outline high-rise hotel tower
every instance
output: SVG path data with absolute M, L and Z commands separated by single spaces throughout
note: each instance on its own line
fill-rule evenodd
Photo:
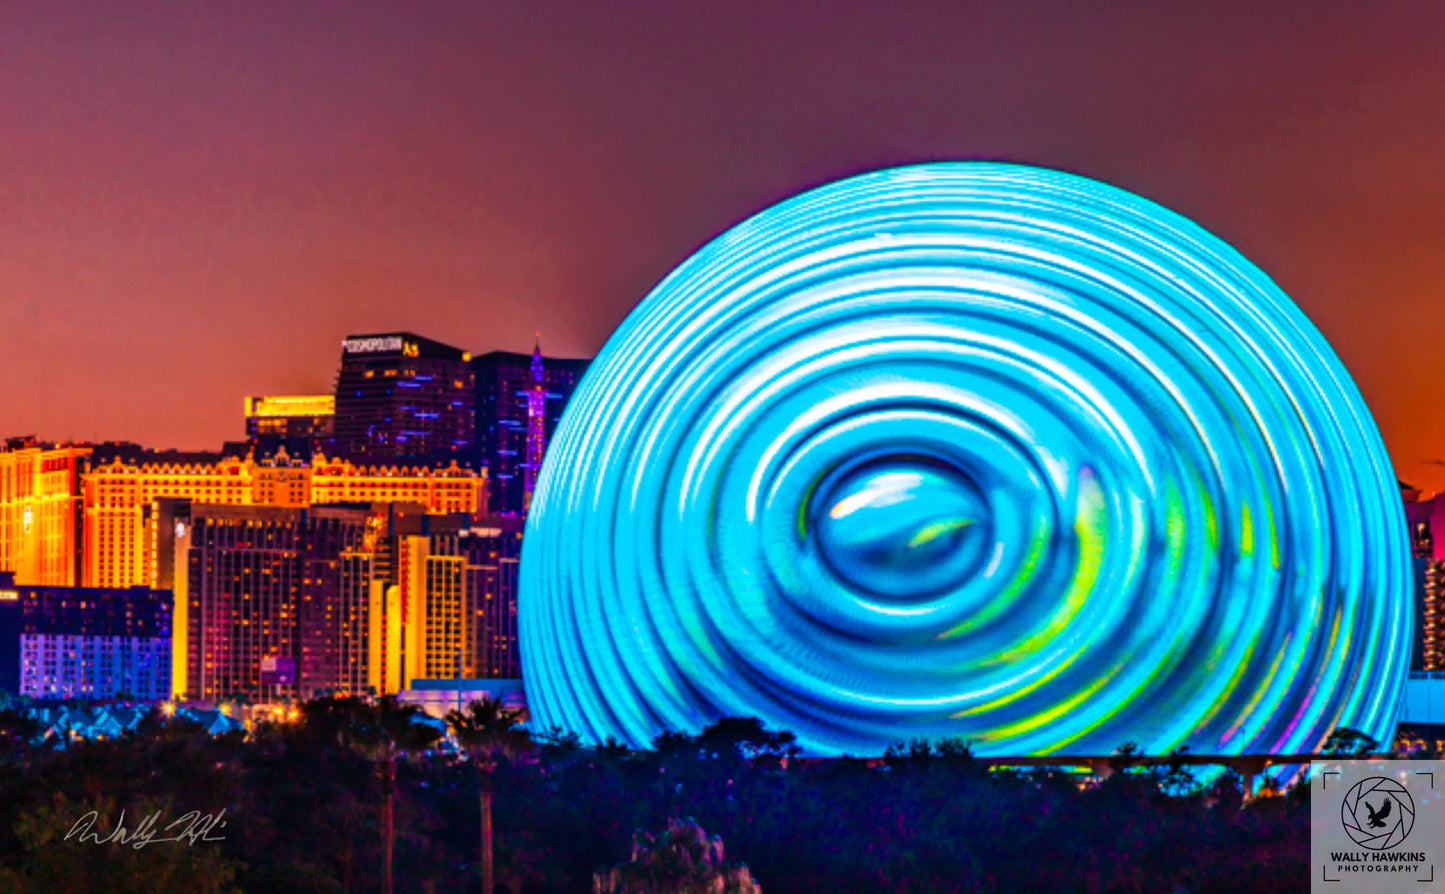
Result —
M 349 459 L 372 462 L 382 458 L 428 461 L 467 460 L 471 457 L 474 422 L 474 377 L 467 352 L 409 333 L 350 336 L 343 341 L 341 364 L 336 386 L 333 425 L 334 451 Z
M 79 481 L 92 450 L 87 446 L 42 444 L 33 438 L 12 438 L 0 445 L 0 572 L 11 572 L 20 585 L 73 586 L 80 583 L 82 562 L 81 535 L 82 505 Z

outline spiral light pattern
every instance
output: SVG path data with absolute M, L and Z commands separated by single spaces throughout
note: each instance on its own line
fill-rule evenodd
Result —
M 877 753 L 898 738 L 963 736 L 983 754 L 1104 753 L 1131 739 L 1153 754 L 1186 744 L 1197 753 L 1308 752 L 1340 725 L 1389 741 L 1402 691 L 1412 627 L 1407 541 L 1398 493 L 1383 444 L 1355 386 L 1318 332 L 1266 276 L 1227 245 L 1182 217 L 1129 193 L 1073 175 L 1010 165 L 951 163 L 890 169 L 844 180 L 795 197 L 744 222 L 700 250 L 653 290 L 610 339 L 571 401 L 542 467 L 523 543 L 519 626 L 528 699 L 535 722 L 644 746 L 662 730 L 694 730 L 723 715 L 753 715 L 794 733 L 809 753 Z

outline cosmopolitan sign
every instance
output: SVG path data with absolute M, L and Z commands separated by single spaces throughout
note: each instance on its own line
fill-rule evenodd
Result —
M 378 337 L 355 338 L 343 340 L 344 353 L 351 354 L 403 351 L 405 341 L 399 336 L 380 336 Z

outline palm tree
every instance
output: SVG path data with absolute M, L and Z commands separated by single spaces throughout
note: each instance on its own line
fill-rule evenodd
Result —
M 343 700 L 349 709 L 351 723 L 342 729 L 340 735 L 347 746 L 375 764 L 382 789 L 383 876 L 382 881 L 382 894 L 393 894 L 394 830 L 394 803 L 397 757 L 414 755 L 430 747 L 443 735 L 437 728 L 417 721 L 425 713 L 418 706 L 398 703 L 394 696 L 385 696 L 375 703 L 365 703 L 358 700 Z
M 753 878 L 746 865 L 725 862 L 723 841 L 717 836 L 709 836 L 692 818 L 682 819 L 669 818 L 665 830 L 655 835 L 639 829 L 634 833 L 631 861 L 594 872 L 593 891 L 599 894 L 622 894 L 626 892 L 670 892 L 674 894 L 704 894 L 709 891 L 724 894 L 761 894 L 761 888 Z
M 459 744 L 470 756 L 478 772 L 481 831 L 481 849 L 482 891 L 486 894 L 494 894 L 492 807 L 493 796 L 492 777 L 498 755 L 511 760 L 532 748 L 531 736 L 521 726 L 521 711 L 506 708 L 500 699 L 488 695 L 470 703 L 465 713 L 455 710 L 449 712 L 446 719 Z

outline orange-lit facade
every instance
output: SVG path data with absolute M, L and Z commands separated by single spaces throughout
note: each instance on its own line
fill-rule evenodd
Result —
M 81 472 L 91 451 L 89 447 L 42 445 L 29 440 L 12 442 L 0 450 L 0 572 L 13 572 L 16 584 L 65 587 L 77 585 L 81 572 Z
M 454 466 L 442 469 L 394 466 L 359 466 L 318 455 L 310 465 L 290 461 L 283 454 L 274 460 L 224 459 L 216 463 L 192 464 L 111 462 L 82 474 L 84 550 L 83 577 L 86 586 L 115 587 L 150 586 L 161 577 L 154 551 L 160 519 L 158 501 L 167 497 L 214 505 L 296 508 L 339 503 L 416 503 L 435 513 L 476 512 L 485 504 L 485 476 Z
M 409 688 L 418 679 L 518 678 L 520 674 L 516 629 L 516 584 L 523 522 L 515 517 L 433 517 L 393 517 L 388 532 L 376 541 L 378 566 L 390 569 L 382 589 L 375 592 L 370 608 L 369 686 L 377 692 L 389 694 Z
M 274 395 L 249 397 L 245 398 L 245 419 L 248 438 L 269 435 L 287 437 L 317 437 L 331 433 L 335 412 L 335 395 Z
M 394 502 L 421 504 L 430 513 L 473 513 L 485 511 L 485 475 L 453 465 L 441 469 L 387 466 L 355 466 L 348 461 L 330 460 L 323 456 L 316 456 L 311 465 L 310 504 Z

